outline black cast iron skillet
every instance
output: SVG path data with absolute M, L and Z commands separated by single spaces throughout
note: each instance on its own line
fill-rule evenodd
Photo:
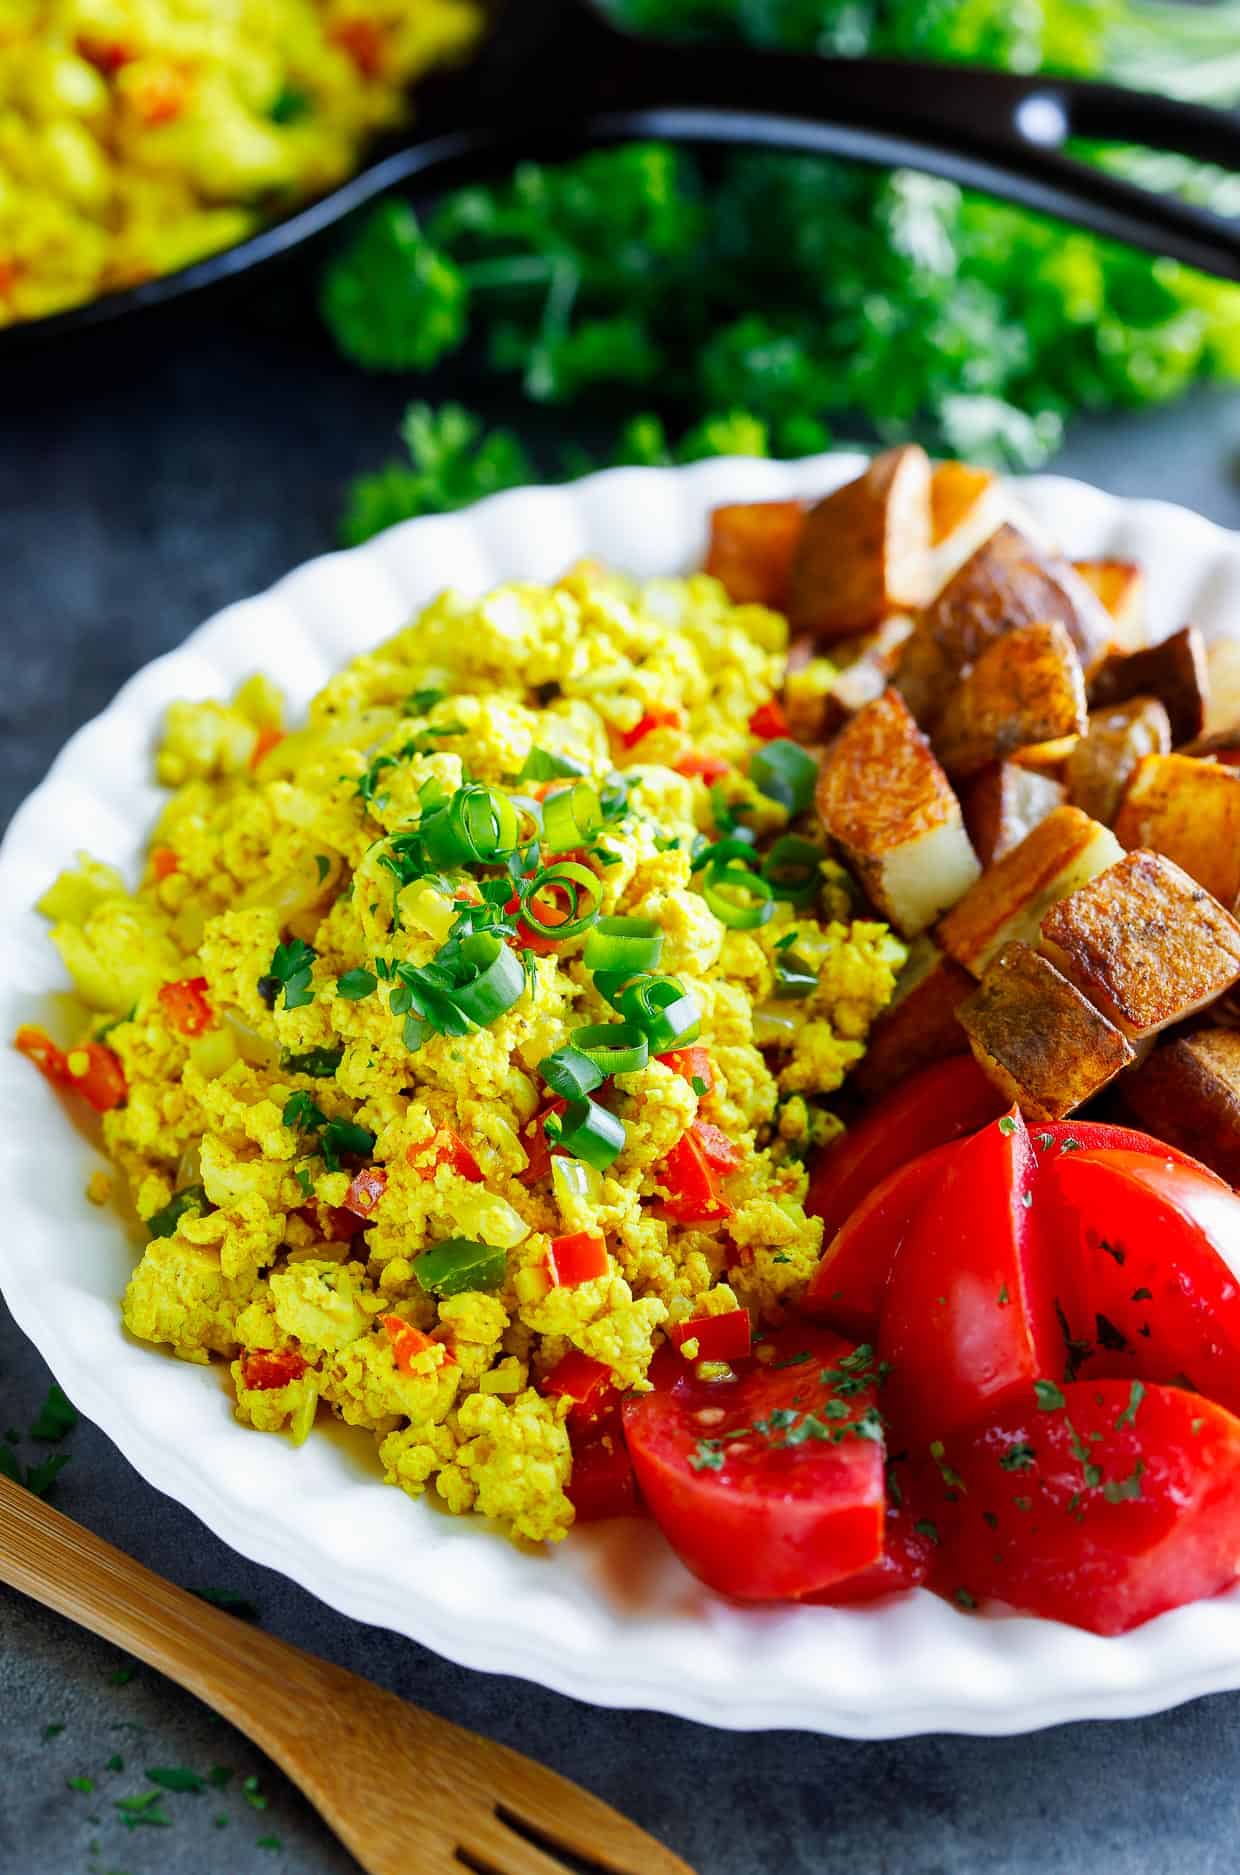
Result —
M 238 244 L 184 269 L 58 314 L 0 330 L 0 359 L 21 347 L 154 309 L 279 259 L 387 189 L 427 191 L 499 174 L 523 159 L 558 160 L 603 145 L 649 137 L 700 145 L 741 145 L 920 169 L 1234 280 L 1240 280 L 1240 223 L 1142 188 L 1075 159 L 1064 148 L 1070 137 L 1141 144 L 1240 171 L 1240 117 L 1101 82 L 1019 75 L 961 66 L 886 60 L 836 58 L 635 38 L 607 24 L 587 0 L 509 0 L 475 63 L 418 89 L 417 139 L 382 152 L 341 187 Z

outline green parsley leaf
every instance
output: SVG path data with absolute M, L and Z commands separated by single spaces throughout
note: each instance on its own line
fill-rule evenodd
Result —
M 277 1853 L 282 1847 L 282 1841 L 278 1836 L 270 1834 L 256 1839 L 255 1847 Z
M 997 1122 L 1000 1133 L 1006 1136 L 1013 1136 L 1017 1129 L 1017 1121 L 1010 1115 L 1003 1115 Z
M 242 1785 L 242 1790 L 246 1801 L 253 1809 L 261 1811 L 268 1807 L 268 1799 L 261 1793 L 258 1776 L 250 1775 L 245 1778 Z
M 942 1541 L 936 1524 L 932 1520 L 924 1519 L 916 1522 L 914 1527 L 916 1531 L 926 1537 L 933 1545 L 938 1546 Z
M 454 403 L 435 410 L 424 404 L 414 404 L 406 412 L 401 432 L 413 464 L 394 462 L 376 472 L 357 478 L 350 486 L 340 532 L 344 545 L 356 545 L 397 522 L 423 514 L 452 511 L 500 490 L 525 484 L 534 479 L 534 470 L 516 436 L 502 429 L 486 432 L 480 419 Z
M 1026 1441 L 1011 1446 L 999 1458 L 1000 1467 L 1007 1471 L 1016 1471 L 1031 1468 L 1036 1458 L 1035 1448 Z
M 187 1768 L 178 1766 L 168 1767 L 147 1767 L 146 1776 L 150 1781 L 171 1792 L 200 1794 L 206 1789 L 206 1780 L 199 1774 Z
M 42 1742 L 46 1743 L 63 1733 L 66 1728 L 64 1722 L 52 1722 L 45 1726 L 42 1733 Z
M 198 1598 L 231 1614 L 242 1620 L 257 1622 L 260 1618 L 259 1610 L 254 1602 L 237 1592 L 223 1588 L 205 1588 L 192 1591 Z
M 953 1599 L 958 1607 L 966 1611 L 975 1610 L 978 1605 L 975 1597 L 965 1587 L 957 1587 L 953 1593 Z
M 217 1789 L 225 1788 L 231 1781 L 235 1774 L 232 1769 L 218 1765 L 213 1765 L 207 1775 L 207 1780 L 210 1785 Z
M 67 1787 L 76 1792 L 87 1794 L 93 1793 L 95 1786 L 94 1780 L 90 1776 L 80 1775 L 67 1778 L 66 1783 Z
M 27 1468 L 24 1482 L 27 1489 L 34 1495 L 41 1498 L 46 1496 L 56 1479 L 71 1460 L 68 1454 L 57 1453 L 50 1455 L 38 1464 Z
M 317 1131 L 326 1125 L 327 1117 L 307 1090 L 296 1090 L 287 1100 L 282 1111 L 282 1122 L 288 1129 L 301 1133 Z
M 1108 1480 L 1102 1485 L 1103 1495 L 1108 1503 L 1117 1504 L 1123 1501 L 1139 1499 L 1142 1494 L 1140 1481 L 1145 1469 L 1144 1462 L 1139 1459 L 1135 1462 L 1132 1472 L 1122 1481 Z
M 1137 1412 L 1145 1396 L 1145 1387 L 1143 1382 L 1134 1379 L 1131 1384 L 1128 1406 L 1117 1416 L 1116 1425 L 1117 1430 L 1134 1424 Z
M 328 1170 L 334 1172 L 340 1170 L 340 1155 L 345 1154 L 361 1157 L 369 1156 L 376 1143 L 376 1135 L 367 1128 L 347 1120 L 333 1119 L 323 1128 L 320 1138 L 321 1151 Z
M 40 1442 L 59 1443 L 76 1427 L 79 1418 L 76 1410 L 58 1385 L 52 1382 L 45 1400 L 29 1431 L 29 1438 Z
M 313 1078 L 328 1078 L 334 1075 L 343 1058 L 343 1046 L 320 1046 L 298 1053 L 283 1052 L 281 1056 L 280 1066 L 288 1072 L 304 1074 Z
M 331 862 L 327 855 L 317 854 L 315 858 L 318 880 L 321 885 L 331 870 Z
M 125 1761 L 120 1754 L 113 1754 L 108 1760 L 104 1768 L 111 1772 L 120 1772 L 124 1770 Z
M 534 746 L 530 752 L 516 778 L 518 782 L 530 780 L 538 781 L 585 776 L 588 772 L 586 765 L 570 757 Z
M 1038 1378 L 1033 1384 L 1038 1408 L 1043 1411 L 1059 1410 L 1066 1406 L 1066 1399 L 1060 1387 L 1052 1381 Z
M 278 944 L 273 956 L 268 977 L 260 979 L 260 985 L 273 980 L 284 991 L 284 1007 L 291 1010 L 310 1004 L 314 999 L 314 993 L 310 987 L 312 967 L 317 955 L 316 951 L 298 937 Z M 275 995 L 271 996 L 269 1007 L 275 1007 Z
M 724 1455 L 718 1440 L 699 1440 L 695 1453 L 690 1455 L 688 1461 L 690 1467 L 696 1471 L 708 1470 L 714 1472 L 722 1471 L 724 1463 Z
M 371 971 L 361 967 L 348 970 L 337 979 L 337 990 L 339 995 L 347 1001 L 359 1001 L 372 994 L 376 988 L 378 979 Z
M 216 1209 L 207 1199 L 205 1188 L 199 1184 L 187 1186 L 175 1194 L 168 1204 L 146 1220 L 146 1227 L 152 1239 L 172 1237 L 181 1219 L 186 1214 L 204 1215 Z

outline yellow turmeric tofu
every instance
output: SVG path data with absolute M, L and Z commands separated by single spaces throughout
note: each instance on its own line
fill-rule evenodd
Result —
M 1233 769 L 1206 759 L 1176 754 L 1153 754 L 1140 761 L 1114 823 L 1116 836 L 1126 849 L 1150 848 L 1173 860 L 1230 910 L 1240 893 L 1240 775 Z
M 1059 806 L 1043 819 L 1020 843 L 989 868 L 939 926 L 938 940 L 947 954 L 978 979 L 999 951 L 1011 941 L 1035 944 L 1043 918 L 1052 905 L 1122 858 L 1122 849 L 1114 835 L 1072 806 Z
M 821 821 L 878 910 L 906 938 L 917 935 L 966 892 L 981 870 L 965 830 L 959 801 L 924 736 L 896 691 L 890 690 L 858 712 L 824 754 L 817 785 L 816 804 Z
M 914 444 L 879 454 L 862 476 L 821 500 L 808 514 L 793 563 L 790 616 L 793 627 L 823 640 L 846 636 L 878 626 L 888 614 L 923 605 L 930 593 L 930 463 L 924 451 Z
M 1022 942 L 1006 944 L 989 965 L 975 993 L 959 1007 L 958 1015 L 976 1060 L 993 1082 L 1031 1120 L 1059 1120 L 1092 1097 L 1134 1059 L 1134 1052 L 1121 1032 L 1042 956 Z
M 1223 995 L 1240 977 L 1240 925 L 1205 889 L 1164 856 L 1148 851 L 1135 851 L 1054 906 L 1042 922 L 1040 949 L 1134 1044 L 1191 1015 Z

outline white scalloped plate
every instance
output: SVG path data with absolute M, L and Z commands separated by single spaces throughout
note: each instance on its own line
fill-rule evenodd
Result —
M 101 1426 L 149 1482 L 190 1508 L 241 1553 L 282 1571 L 345 1614 L 400 1632 L 471 1668 L 510 1673 L 604 1706 L 653 1708 L 727 1728 L 796 1727 L 862 1738 L 937 1730 L 999 1735 L 1070 1719 L 1137 1715 L 1240 1684 L 1240 1591 L 1168 1614 L 1117 1640 L 1002 1611 L 969 1617 L 922 1591 L 866 1609 L 743 1609 L 716 1598 L 687 1576 L 651 1525 L 627 1522 L 580 1532 L 549 1556 L 519 1553 L 477 1520 L 450 1518 L 383 1485 L 366 1435 L 316 1434 L 301 1451 L 238 1426 L 217 1370 L 180 1364 L 126 1337 L 116 1306 L 135 1253 L 117 1219 L 83 1198 L 98 1151 L 24 1061 L 0 1046 L 0 1286 L 13 1313 L 78 1407 Z M 150 780 L 152 747 L 163 708 L 172 698 L 221 696 L 258 665 L 274 674 L 300 709 L 338 663 L 393 631 L 446 584 L 477 593 L 507 577 L 550 578 L 587 553 L 642 574 L 678 572 L 700 563 L 708 509 L 723 500 L 818 494 L 859 472 L 860 457 L 835 455 L 790 465 L 729 459 L 678 470 L 616 470 L 564 488 L 516 490 L 457 515 L 411 521 L 356 550 L 311 561 L 264 594 L 228 608 L 128 683 L 107 710 L 74 737 L 13 821 L 0 852 L 0 1037 L 42 1014 L 63 977 L 41 921 L 30 908 L 56 871 L 82 847 L 137 876 L 141 844 L 162 799 Z M 1240 538 L 1163 502 L 1124 502 L 1060 477 L 1022 481 L 1019 500 L 1073 555 L 1141 558 L 1150 573 L 1152 623 L 1164 632 L 1191 616 L 1214 636 L 1240 622 Z

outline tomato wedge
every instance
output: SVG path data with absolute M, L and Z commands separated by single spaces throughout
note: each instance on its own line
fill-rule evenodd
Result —
M 1007 1102 L 969 1055 L 951 1058 L 913 1076 L 864 1113 L 842 1137 L 821 1152 L 811 1174 L 806 1208 L 810 1215 L 823 1217 L 828 1242 L 857 1206 L 890 1172 L 934 1147 L 976 1131 L 1004 1111 Z
M 892 1367 L 889 1409 L 900 1442 L 920 1450 L 959 1423 L 975 1420 L 1039 1376 L 1063 1371 L 1063 1346 L 1050 1287 L 1034 1264 L 1035 1247 L 1026 1197 L 1031 1188 L 1035 1160 L 1019 1110 L 1014 1109 L 944 1156 L 943 1168 L 903 1240 L 885 1298 L 878 1347 Z
M 620 1515 L 636 1515 L 640 1509 L 632 1463 L 618 1426 L 579 1446 L 574 1443 L 572 1470 L 566 1493 L 574 1507 L 577 1523 L 593 1522 Z
M 814 1604 L 847 1605 L 861 1604 L 923 1585 L 930 1574 L 935 1543 L 934 1528 L 923 1519 L 902 1484 L 893 1485 L 891 1462 L 888 1466 L 888 1501 L 885 1513 L 882 1554 L 873 1564 L 827 1589 L 802 1598 Z
M 1047 1167 L 1038 1192 L 1039 1227 L 1053 1244 L 1058 1264 L 1057 1287 L 1078 1362 L 1088 1378 L 1125 1375 L 1188 1386 L 1240 1413 L 1240 1199 L 1211 1174 L 1149 1154 L 1124 1150 L 1063 1153 Z
M 1240 1422 L 1222 1407 L 1179 1389 L 1106 1379 L 1041 1389 L 1009 1403 L 990 1422 L 958 1434 L 946 1444 L 947 1479 L 932 1476 L 921 1501 L 941 1540 L 934 1553 L 933 1584 L 964 1607 L 993 1596 L 1028 1611 L 1109 1635 L 1122 1633 L 1161 1612 L 1229 1587 L 1240 1569 Z
M 1122 1151 L 1148 1154 L 1160 1160 L 1189 1167 L 1226 1189 L 1231 1189 L 1221 1177 L 1199 1161 L 1175 1147 L 1150 1135 L 1125 1126 L 1085 1121 L 1036 1123 L 1030 1131 L 1030 1140 L 1041 1166 L 1078 1151 Z
M 873 1401 L 878 1378 L 872 1352 L 810 1325 L 795 1324 L 777 1331 L 762 1346 L 769 1358 L 741 1363 L 735 1380 L 703 1382 L 674 1349 L 662 1349 L 649 1371 L 654 1391 L 626 1398 L 622 1412 L 625 1433 L 641 1493 L 671 1544 L 692 1572 L 718 1592 L 748 1601 L 796 1598 L 821 1590 L 877 1563 L 882 1553 L 886 1506 L 881 1422 Z
M 886 1289 L 901 1244 L 942 1172 L 951 1144 L 928 1151 L 888 1175 L 853 1211 L 826 1248 L 803 1298 L 805 1310 L 841 1332 L 859 1339 L 876 1336 Z

